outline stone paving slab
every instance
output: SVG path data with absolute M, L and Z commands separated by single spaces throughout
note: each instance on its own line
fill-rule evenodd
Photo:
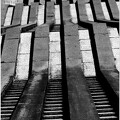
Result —
M 3 47 L 2 56 L 1 62 L 16 62 L 17 53 L 19 40 L 17 39 L 13 39 L 15 40 L 6 40 Z
M 29 22 L 30 23 L 35 22 L 37 20 L 38 10 L 38 2 L 36 3 L 31 3 L 30 11 Z
M 16 27 L 12 28 L 6 30 L 5 40 L 19 39 L 20 37 L 20 28 L 19 27 Z

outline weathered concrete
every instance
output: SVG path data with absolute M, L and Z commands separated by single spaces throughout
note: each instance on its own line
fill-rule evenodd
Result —
M 31 23 L 37 21 L 38 9 L 38 3 L 33 3 L 32 1 L 30 10 L 29 23 Z
M 44 25 L 38 26 L 35 31 L 35 35 L 36 39 L 38 37 L 48 37 L 49 35 L 49 25 L 45 24 Z
M 14 76 L 15 68 L 15 63 L 2 63 L 1 66 L 1 93 L 3 91 L 10 81 L 10 77 L 13 76 Z
M 12 120 L 40 120 L 41 115 L 42 111 L 43 102 L 45 93 L 45 89 L 47 84 L 48 76 L 46 68 L 45 69 L 35 72 L 33 70 L 32 74 L 33 76 L 28 82 L 21 98 L 17 106 L 11 119 Z
M 12 28 L 6 30 L 5 40 L 19 39 L 20 35 L 20 28 L 19 27 L 16 27 Z
M 101 1 L 99 0 L 97 0 L 97 2 L 93 0 L 92 0 L 92 4 L 94 8 L 93 7 L 95 14 L 95 16 L 97 20 L 105 20 L 105 16 L 104 16 L 101 4 Z
M 23 4 L 21 3 L 17 4 L 16 4 L 13 17 L 12 25 L 19 24 L 20 24 L 21 20 L 22 13 L 23 9 Z
M 111 15 L 110 13 L 110 15 L 112 19 L 119 20 L 119 11 L 115 0 L 108 0 L 106 1 L 110 10 Z
M 17 39 L 13 39 L 15 40 L 7 40 L 5 41 L 2 53 L 2 58 L 1 62 L 16 62 L 17 53 L 19 40 Z

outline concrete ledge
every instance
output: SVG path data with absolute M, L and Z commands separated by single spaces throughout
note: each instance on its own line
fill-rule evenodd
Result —
M 87 86 L 85 82 L 86 80 L 83 75 L 81 68 L 77 65 L 75 65 L 71 67 L 67 66 L 66 65 L 67 77 L 68 94 L 69 105 L 70 113 L 70 119 L 73 120 L 99 120 L 98 115 L 95 109 L 95 105 L 94 105 L 88 89 L 86 86 Z

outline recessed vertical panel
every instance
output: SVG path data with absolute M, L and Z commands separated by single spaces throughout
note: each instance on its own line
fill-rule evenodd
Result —
M 61 24 L 60 17 L 60 6 L 59 5 L 55 5 L 55 24 Z
M 8 9 L 6 15 L 4 26 L 7 26 L 11 24 L 12 17 L 13 11 L 13 7 L 8 7 Z
M 72 18 L 72 22 L 75 23 L 77 23 L 77 16 L 75 4 L 70 4 L 70 13 Z
M 30 56 L 30 52 L 31 38 L 32 34 L 30 33 L 22 33 L 21 36 L 20 40 L 18 53 L 17 60 L 16 75 L 17 79 L 22 80 L 28 79 L 29 71 L 29 66 Z
M 101 2 L 101 4 L 104 16 L 106 20 L 110 20 L 110 18 L 108 10 L 105 2 Z
M 23 25 L 27 24 L 28 18 L 28 16 L 29 6 L 24 6 L 23 9 L 21 21 L 21 25 Z
M 37 20 L 38 18 L 38 25 L 40 25 L 44 24 L 44 13 L 45 9 L 44 11 L 45 7 L 44 5 L 39 5 L 38 16 Z
M 88 18 L 89 21 L 94 21 L 94 20 L 91 7 L 89 3 L 87 4 L 85 4 L 86 11 Z
M 62 77 L 61 74 L 62 74 L 61 71 L 61 55 L 60 40 L 60 33 L 58 32 L 50 32 L 49 38 L 50 36 L 49 51 L 49 78 L 52 79 L 57 79 Z M 52 40 L 55 39 L 57 40 Z

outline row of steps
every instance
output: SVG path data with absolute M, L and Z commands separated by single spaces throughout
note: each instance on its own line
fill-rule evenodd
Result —
M 16 107 L 19 100 L 23 92 L 26 82 L 25 80 L 19 81 L 15 80 L 17 81 L 14 81 L 10 87 L 9 89 L 8 87 L 8 89 L 3 97 L 2 96 L 1 103 L 1 120 L 10 120 L 11 117 L 15 109 L 15 107 Z
M 108 98 L 105 92 L 100 84 L 96 78 L 95 77 L 91 78 L 93 77 L 88 78 L 90 77 L 86 78 L 87 80 L 88 85 L 91 95 L 97 111 L 99 116 L 100 120 L 118 120 L 118 119 L 114 110 L 111 104 L 110 103 Z
M 43 109 L 42 120 L 63 120 L 63 101 L 62 86 L 62 81 L 60 78 L 59 80 L 57 79 L 53 80 L 49 80 L 45 96 L 44 104 Z

